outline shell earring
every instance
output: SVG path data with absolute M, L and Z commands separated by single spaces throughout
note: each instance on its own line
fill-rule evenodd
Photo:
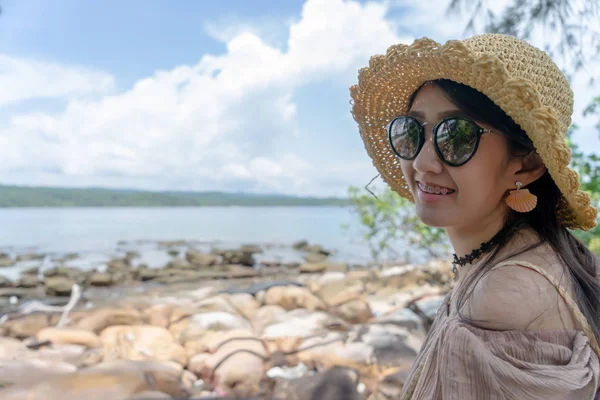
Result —
M 537 196 L 530 193 L 528 189 L 521 189 L 523 183 L 519 182 L 516 182 L 517 190 L 511 190 L 508 196 L 505 201 L 510 208 L 518 212 L 523 213 L 532 211 L 536 207 L 537 203 Z

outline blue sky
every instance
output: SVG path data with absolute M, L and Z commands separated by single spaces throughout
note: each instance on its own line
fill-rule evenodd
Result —
M 127 187 L 158 190 L 165 189 L 245 191 L 310 195 L 344 195 L 349 185 L 364 186 L 375 174 L 350 115 L 348 87 L 355 82 L 357 70 L 368 62 L 369 56 L 383 52 L 392 43 L 412 41 L 416 37 L 429 36 L 439 41 L 462 37 L 466 17 L 444 18 L 447 0 L 354 2 L 338 0 L 234 1 L 105 0 L 101 2 L 73 0 L 0 0 L 3 11 L 0 21 L 0 85 L 6 92 L 0 92 L 0 146 L 5 150 L 0 169 L 0 183 L 36 185 Z M 592 121 L 579 120 L 582 129 L 575 140 L 587 149 L 600 151 Z M 576 107 L 582 108 L 590 93 L 580 82 L 576 86 Z

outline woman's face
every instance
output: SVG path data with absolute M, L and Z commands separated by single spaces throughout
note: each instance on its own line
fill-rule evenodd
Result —
M 456 106 L 437 85 L 425 85 L 418 93 L 408 114 L 416 118 L 425 128 L 425 144 L 417 156 L 411 161 L 401 160 L 401 166 L 408 185 L 414 197 L 417 215 L 421 221 L 430 226 L 460 229 L 474 228 L 482 224 L 494 223 L 503 218 L 508 209 L 503 200 L 506 190 L 515 188 L 514 175 L 514 167 L 509 158 L 506 139 L 502 134 L 486 133 L 481 136 L 479 146 L 474 156 L 465 164 L 459 167 L 451 167 L 443 163 L 437 155 L 432 140 L 432 128 L 442 119 L 449 116 L 465 116 Z M 474 119 L 480 127 L 496 131 L 492 127 Z M 427 193 L 429 185 L 438 194 Z

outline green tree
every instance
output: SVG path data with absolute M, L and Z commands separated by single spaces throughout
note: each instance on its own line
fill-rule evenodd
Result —
M 409 250 L 418 249 L 425 251 L 431 257 L 438 258 L 448 254 L 447 236 L 444 229 L 430 227 L 420 222 L 414 212 L 414 207 L 410 201 L 400 196 L 386 186 L 382 193 L 375 196 L 367 189 L 363 190 L 357 187 L 351 186 L 348 190 L 353 212 L 357 215 L 364 231 L 363 238 L 370 249 L 372 258 L 377 262 L 382 261 L 383 252 L 391 253 L 397 259 L 404 257 Z M 410 247 L 402 251 L 397 247 L 402 243 Z

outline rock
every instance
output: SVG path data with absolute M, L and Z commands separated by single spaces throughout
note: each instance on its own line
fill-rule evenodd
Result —
M 188 369 L 202 379 L 208 380 L 214 374 L 215 390 L 233 395 L 237 398 L 256 394 L 259 388 L 259 384 L 263 374 L 263 361 L 266 356 L 266 350 L 260 341 L 254 340 L 238 340 L 228 341 L 235 335 L 239 335 L 239 332 L 226 332 L 218 337 L 213 336 L 212 341 L 206 345 L 215 349 L 214 353 L 200 353 L 190 359 Z M 219 368 L 215 369 L 218 364 Z
M 19 288 L 33 288 L 37 287 L 39 283 L 39 278 L 35 275 L 22 275 L 20 279 L 16 282 L 16 286 Z
M 264 328 L 262 338 L 293 337 L 303 337 L 326 331 L 332 327 L 343 327 L 347 325 L 339 318 L 323 312 L 312 312 L 305 309 L 298 309 L 276 316 L 274 323 L 269 325 Z
M 355 372 L 344 368 L 333 368 L 325 372 L 312 375 L 308 375 L 294 379 L 278 379 L 273 392 L 272 400 L 284 400 L 288 399 L 305 400 L 360 400 L 364 398 L 357 392 L 357 382 L 358 378 Z
M 106 273 L 95 273 L 93 274 L 92 274 L 89 280 L 89 284 L 92 286 L 108 286 L 112 285 L 113 281 L 113 277 L 110 274 Z
M 186 260 L 182 258 L 175 258 L 169 262 L 166 266 L 165 268 L 172 269 L 188 269 L 193 268 L 193 265 L 191 264 Z
M 63 362 L 39 360 L 33 359 L 0 361 L 0 384 L 4 385 L 9 384 L 20 384 L 35 383 L 47 380 L 57 376 L 74 373 L 78 368 L 71 364 Z
M 258 309 L 251 320 L 254 330 L 257 334 L 262 334 L 264 328 L 269 325 L 277 321 L 278 317 L 286 313 L 285 309 L 277 305 L 267 305 Z
M 41 314 L 30 314 L 19 318 L 7 321 L 4 325 L 6 331 L 6 335 L 13 338 L 23 339 L 36 336 L 41 329 L 45 328 L 51 324 L 52 320 L 49 315 Z
M 309 245 L 308 241 L 304 240 L 301 240 L 296 242 L 291 246 L 295 249 L 298 250 L 302 250 L 308 246 Z
M 40 269 L 40 267 L 38 266 L 34 266 L 27 268 L 22 271 L 22 275 L 34 275 L 37 277 L 39 273 Z
M 50 269 L 45 270 L 43 274 L 45 278 L 56 277 L 58 276 L 70 278 L 72 279 L 82 271 L 74 268 L 63 266 L 58 266 Z
M 328 304 L 334 306 L 338 305 L 350 300 L 355 299 L 366 293 L 366 287 L 362 282 L 346 278 L 346 279 L 331 281 L 321 284 L 319 288 L 315 291 L 319 298 L 323 299 Z
M 18 262 L 29 261 L 42 260 L 45 258 L 45 254 L 31 253 L 24 253 L 26 254 L 21 254 L 16 257 L 16 261 Z
M 176 249 L 168 249 L 167 252 L 170 256 L 174 257 L 179 256 L 181 252 L 180 250 L 175 248 Z
M 87 330 L 71 328 L 59 328 L 49 327 L 38 331 L 37 338 L 40 342 L 47 341 L 57 344 L 75 344 L 85 346 L 89 348 L 100 347 L 101 343 L 99 337 L 94 333 Z
M 145 324 L 145 320 L 140 312 L 134 309 L 100 309 L 94 311 L 89 315 L 81 319 L 75 326 L 77 328 L 87 330 L 98 334 L 106 328 L 115 325 L 141 325 Z
M 414 360 L 423 343 L 424 339 L 413 334 L 404 328 L 391 325 L 370 324 L 372 325 L 359 325 L 354 327 L 352 332 L 349 336 L 351 339 L 347 345 L 351 343 L 360 343 L 371 347 L 373 361 L 381 366 L 401 366 L 407 364 L 411 364 Z
M 70 296 L 71 294 L 72 288 L 75 283 L 75 281 L 69 278 L 61 276 L 57 276 L 55 277 L 50 277 L 45 279 L 45 285 L 46 295 L 53 296 Z
M 106 363 L 96 367 L 87 368 L 72 374 L 55 377 L 32 384 L 17 385 L 2 390 L 2 400 L 19 400 L 24 398 L 38 400 L 51 400 L 58 399 L 65 400 L 96 399 L 127 399 L 138 393 L 151 390 L 163 392 L 175 397 L 187 397 L 188 393 L 183 389 L 180 379 L 180 372 L 162 363 L 152 363 L 148 362 L 140 363 L 129 362 L 120 364 L 114 363 Z
M 327 272 L 322 275 L 318 280 L 318 284 L 320 285 L 324 285 L 329 283 L 343 280 L 346 278 L 346 274 L 344 272 L 334 271 L 332 272 Z
M 368 304 L 364 301 L 357 299 L 346 302 L 335 309 L 335 314 L 344 320 L 352 324 L 356 324 L 369 322 L 373 317 L 372 312 Z
M 4 253 L 0 253 L 0 267 L 9 267 L 14 265 L 15 263 L 10 257 L 8 254 Z
M 309 253 L 304 255 L 305 260 L 307 263 L 312 264 L 320 263 L 327 259 L 327 256 L 319 253 Z
M 0 361 L 13 360 L 23 359 L 28 357 L 30 350 L 19 340 L 9 337 L 0 337 Z
M 12 284 L 11 280 L 5 277 L 0 275 L 0 288 L 7 288 L 12 286 Z
M 119 271 L 127 270 L 130 268 L 131 264 L 130 265 L 130 260 L 126 258 L 116 258 L 109 260 L 107 264 L 107 272 L 111 273 Z
M 218 350 L 218 348 L 228 340 L 245 341 L 251 340 L 260 341 L 253 332 L 246 329 L 231 329 L 233 330 L 223 331 L 205 330 L 198 333 L 195 337 L 182 339 L 183 344 L 189 359 L 198 354 L 203 353 L 213 353 Z
M 128 400 L 170 400 L 174 398 L 170 395 L 166 393 L 157 391 L 145 391 L 132 395 Z
M 127 251 L 125 257 L 125 261 L 126 259 L 129 263 L 134 259 L 142 257 L 138 251 Z
M 170 304 L 155 304 L 145 309 L 143 312 L 144 315 L 151 325 L 155 326 L 159 326 L 165 328 L 169 328 L 171 321 L 171 317 L 173 312 L 174 306 Z
M 343 272 L 347 271 L 347 264 L 324 262 L 320 262 L 318 263 L 305 263 L 300 266 L 300 273 L 321 273 L 326 271 L 335 272 Z
M 203 267 L 212 266 L 218 264 L 220 260 L 219 256 L 212 254 L 205 254 L 198 251 L 189 248 L 186 252 L 186 260 L 190 263 L 197 266 Z
M 256 312 L 260 307 L 260 306 L 256 299 L 251 295 L 246 293 L 230 294 L 229 297 L 229 301 L 235 306 L 237 313 L 249 320 L 252 319 Z
M 408 376 L 410 370 L 410 366 L 406 366 L 391 374 L 386 375 L 381 378 L 378 383 L 377 386 L 379 392 L 388 398 L 400 398 L 401 392 L 404 385 Z
M 173 335 L 167 329 L 160 327 L 144 325 L 140 326 L 112 326 L 105 329 L 100 336 L 103 345 L 105 361 L 111 361 L 120 359 L 129 360 L 143 360 L 174 361 L 181 365 L 186 365 L 187 359 L 185 352 L 182 346 L 175 342 Z
M 278 305 L 287 310 L 293 310 L 297 308 L 304 308 L 308 310 L 324 310 L 327 308 L 324 302 L 310 292 L 307 288 L 290 286 L 285 287 L 280 286 L 270 288 L 265 294 L 264 301 L 265 305 Z
M 66 263 L 66 262 L 74 260 L 78 258 L 78 254 L 76 253 L 68 253 L 58 258 L 54 258 L 53 261 L 59 263 Z
M 88 353 L 93 351 L 84 346 L 75 344 L 49 344 L 51 345 L 41 347 L 40 349 L 30 352 L 27 358 L 43 360 L 47 361 L 64 362 L 78 366 L 85 365 L 85 361 L 88 357 Z M 97 351 L 99 349 L 93 349 Z M 96 360 L 100 362 L 100 359 Z
M 229 250 L 224 252 L 222 256 L 225 264 L 237 264 L 245 266 L 254 266 L 255 260 L 253 256 L 253 252 L 249 251 L 235 250 Z
M 135 277 L 141 281 L 148 281 L 153 280 L 160 276 L 160 270 L 150 268 L 146 267 L 144 268 L 140 267 L 136 272 Z
M 224 330 L 241 329 L 252 330 L 252 326 L 249 321 L 235 314 L 219 311 L 210 312 L 195 314 L 177 323 L 172 324 L 169 329 L 175 336 L 179 340 L 183 342 L 189 339 L 197 336 L 207 330 Z
M 245 244 L 240 247 L 240 251 L 246 253 L 263 253 L 263 251 L 261 247 L 257 245 Z

